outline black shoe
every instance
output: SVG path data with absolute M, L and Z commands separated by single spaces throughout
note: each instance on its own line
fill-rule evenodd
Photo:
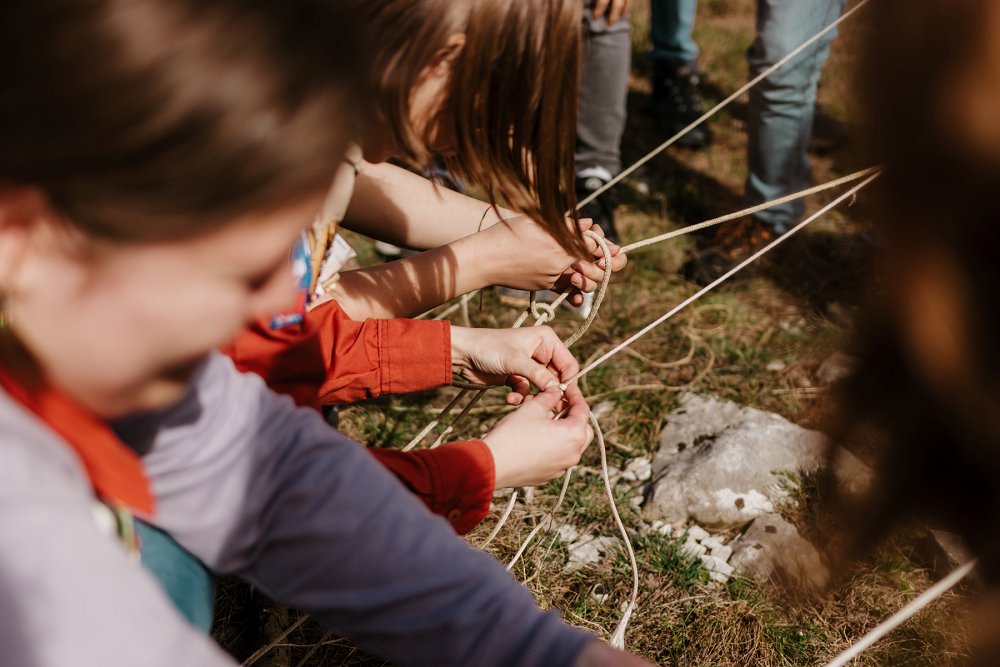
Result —
M 654 62 L 653 87 L 651 102 L 652 114 L 661 126 L 665 134 L 672 136 L 700 117 L 704 112 L 704 107 L 698 86 L 700 81 L 696 64 L 692 62 L 678 66 L 663 62 Z M 702 148 L 711 144 L 713 139 L 712 133 L 706 122 L 702 122 L 677 140 L 677 145 L 692 148 Z
M 681 273 L 685 278 L 703 286 L 707 285 L 729 271 L 751 254 L 782 235 L 771 225 L 750 216 L 739 220 L 721 224 L 698 236 L 699 248 L 695 255 L 682 266 Z M 755 275 L 760 266 L 760 261 L 744 270 L 744 277 Z
M 591 218 L 603 231 L 606 238 L 616 244 L 620 244 L 619 237 L 616 229 L 614 213 L 618 203 L 617 198 L 612 188 L 581 208 L 579 212 L 579 218 Z M 591 176 L 577 176 L 575 183 L 577 200 L 581 201 L 597 190 L 605 185 L 608 181 L 596 175 Z

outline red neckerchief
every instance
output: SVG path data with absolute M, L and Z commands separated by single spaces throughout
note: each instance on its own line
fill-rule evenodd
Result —
M 114 505 L 121 504 L 148 517 L 153 515 L 155 507 L 153 495 L 140 458 L 119 439 L 104 421 L 55 389 L 44 385 L 36 391 L 29 390 L 4 369 L 0 367 L 0 387 L 39 418 L 64 439 L 80 458 L 96 493 L 101 499 Z

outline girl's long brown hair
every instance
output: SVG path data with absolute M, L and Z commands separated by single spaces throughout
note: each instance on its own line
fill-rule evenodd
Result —
M 573 159 L 582 39 L 580 0 L 360 0 L 368 41 L 376 41 L 373 68 L 378 109 L 391 127 L 402 157 L 421 166 L 432 156 L 409 124 L 410 95 L 419 75 L 446 46 L 449 36 L 462 33 L 467 41 L 454 62 L 448 108 L 442 117 L 452 125 L 457 151 L 447 162 L 460 177 L 485 189 L 491 203 L 500 202 L 537 220 L 568 251 L 581 257 L 587 254 L 581 237 L 565 221 L 565 211 L 575 208 Z

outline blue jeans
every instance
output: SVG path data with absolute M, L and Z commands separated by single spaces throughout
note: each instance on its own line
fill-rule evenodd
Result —
M 213 576 L 204 565 L 166 533 L 146 523 L 136 520 L 135 528 L 140 541 L 140 558 L 142 564 L 156 579 L 179 612 L 196 628 L 206 633 L 210 632 L 214 614 L 215 585 Z
M 748 109 L 748 176 L 745 186 L 744 203 L 751 206 L 807 188 L 811 176 L 807 150 L 812 131 L 817 89 L 822 67 L 829 54 L 830 43 L 837 33 L 833 30 L 750 90 Z M 844 0 L 758 0 L 757 37 L 748 51 L 750 77 L 755 76 L 782 58 L 837 18 L 843 10 Z M 765 210 L 757 215 L 757 219 L 769 224 L 781 234 L 804 214 L 804 202 L 800 200 Z
M 665 62 L 675 65 L 679 65 L 697 60 L 699 49 L 692 36 L 698 0 L 650 0 L 651 26 L 650 34 L 652 45 L 650 56 L 653 61 Z
M 795 192 L 809 186 L 810 172 L 807 150 L 812 131 L 816 94 L 820 73 L 829 53 L 829 46 L 836 33 L 835 29 L 750 90 L 748 109 L 748 170 L 744 198 L 748 207 Z M 757 0 L 756 38 L 747 53 L 751 78 L 775 63 L 837 18 L 843 10 L 844 0 Z M 651 0 L 653 58 L 678 64 L 693 60 L 699 53 L 691 35 L 698 0 Z M 757 219 L 770 225 L 778 232 L 783 232 L 804 214 L 804 202 L 798 201 L 771 208 L 756 215 Z

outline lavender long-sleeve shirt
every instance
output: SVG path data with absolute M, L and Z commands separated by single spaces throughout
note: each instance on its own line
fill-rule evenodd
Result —
M 238 374 L 224 356 L 212 355 L 182 401 L 168 410 L 132 418 L 115 426 L 121 436 L 143 456 L 158 501 L 155 522 L 215 571 L 238 574 L 280 601 L 308 611 L 328 627 L 400 665 L 572 665 L 590 636 L 537 609 L 529 592 L 513 580 L 496 561 L 456 538 L 445 520 L 434 516 L 358 445 L 327 426 L 317 414 L 269 391 L 256 376 Z M 49 429 L 0 392 L 0 619 L 0 664 L 23 666 L 87 665 L 117 667 L 233 664 L 206 638 L 185 624 L 150 577 L 92 520 L 93 497 L 86 475 L 72 451 Z

